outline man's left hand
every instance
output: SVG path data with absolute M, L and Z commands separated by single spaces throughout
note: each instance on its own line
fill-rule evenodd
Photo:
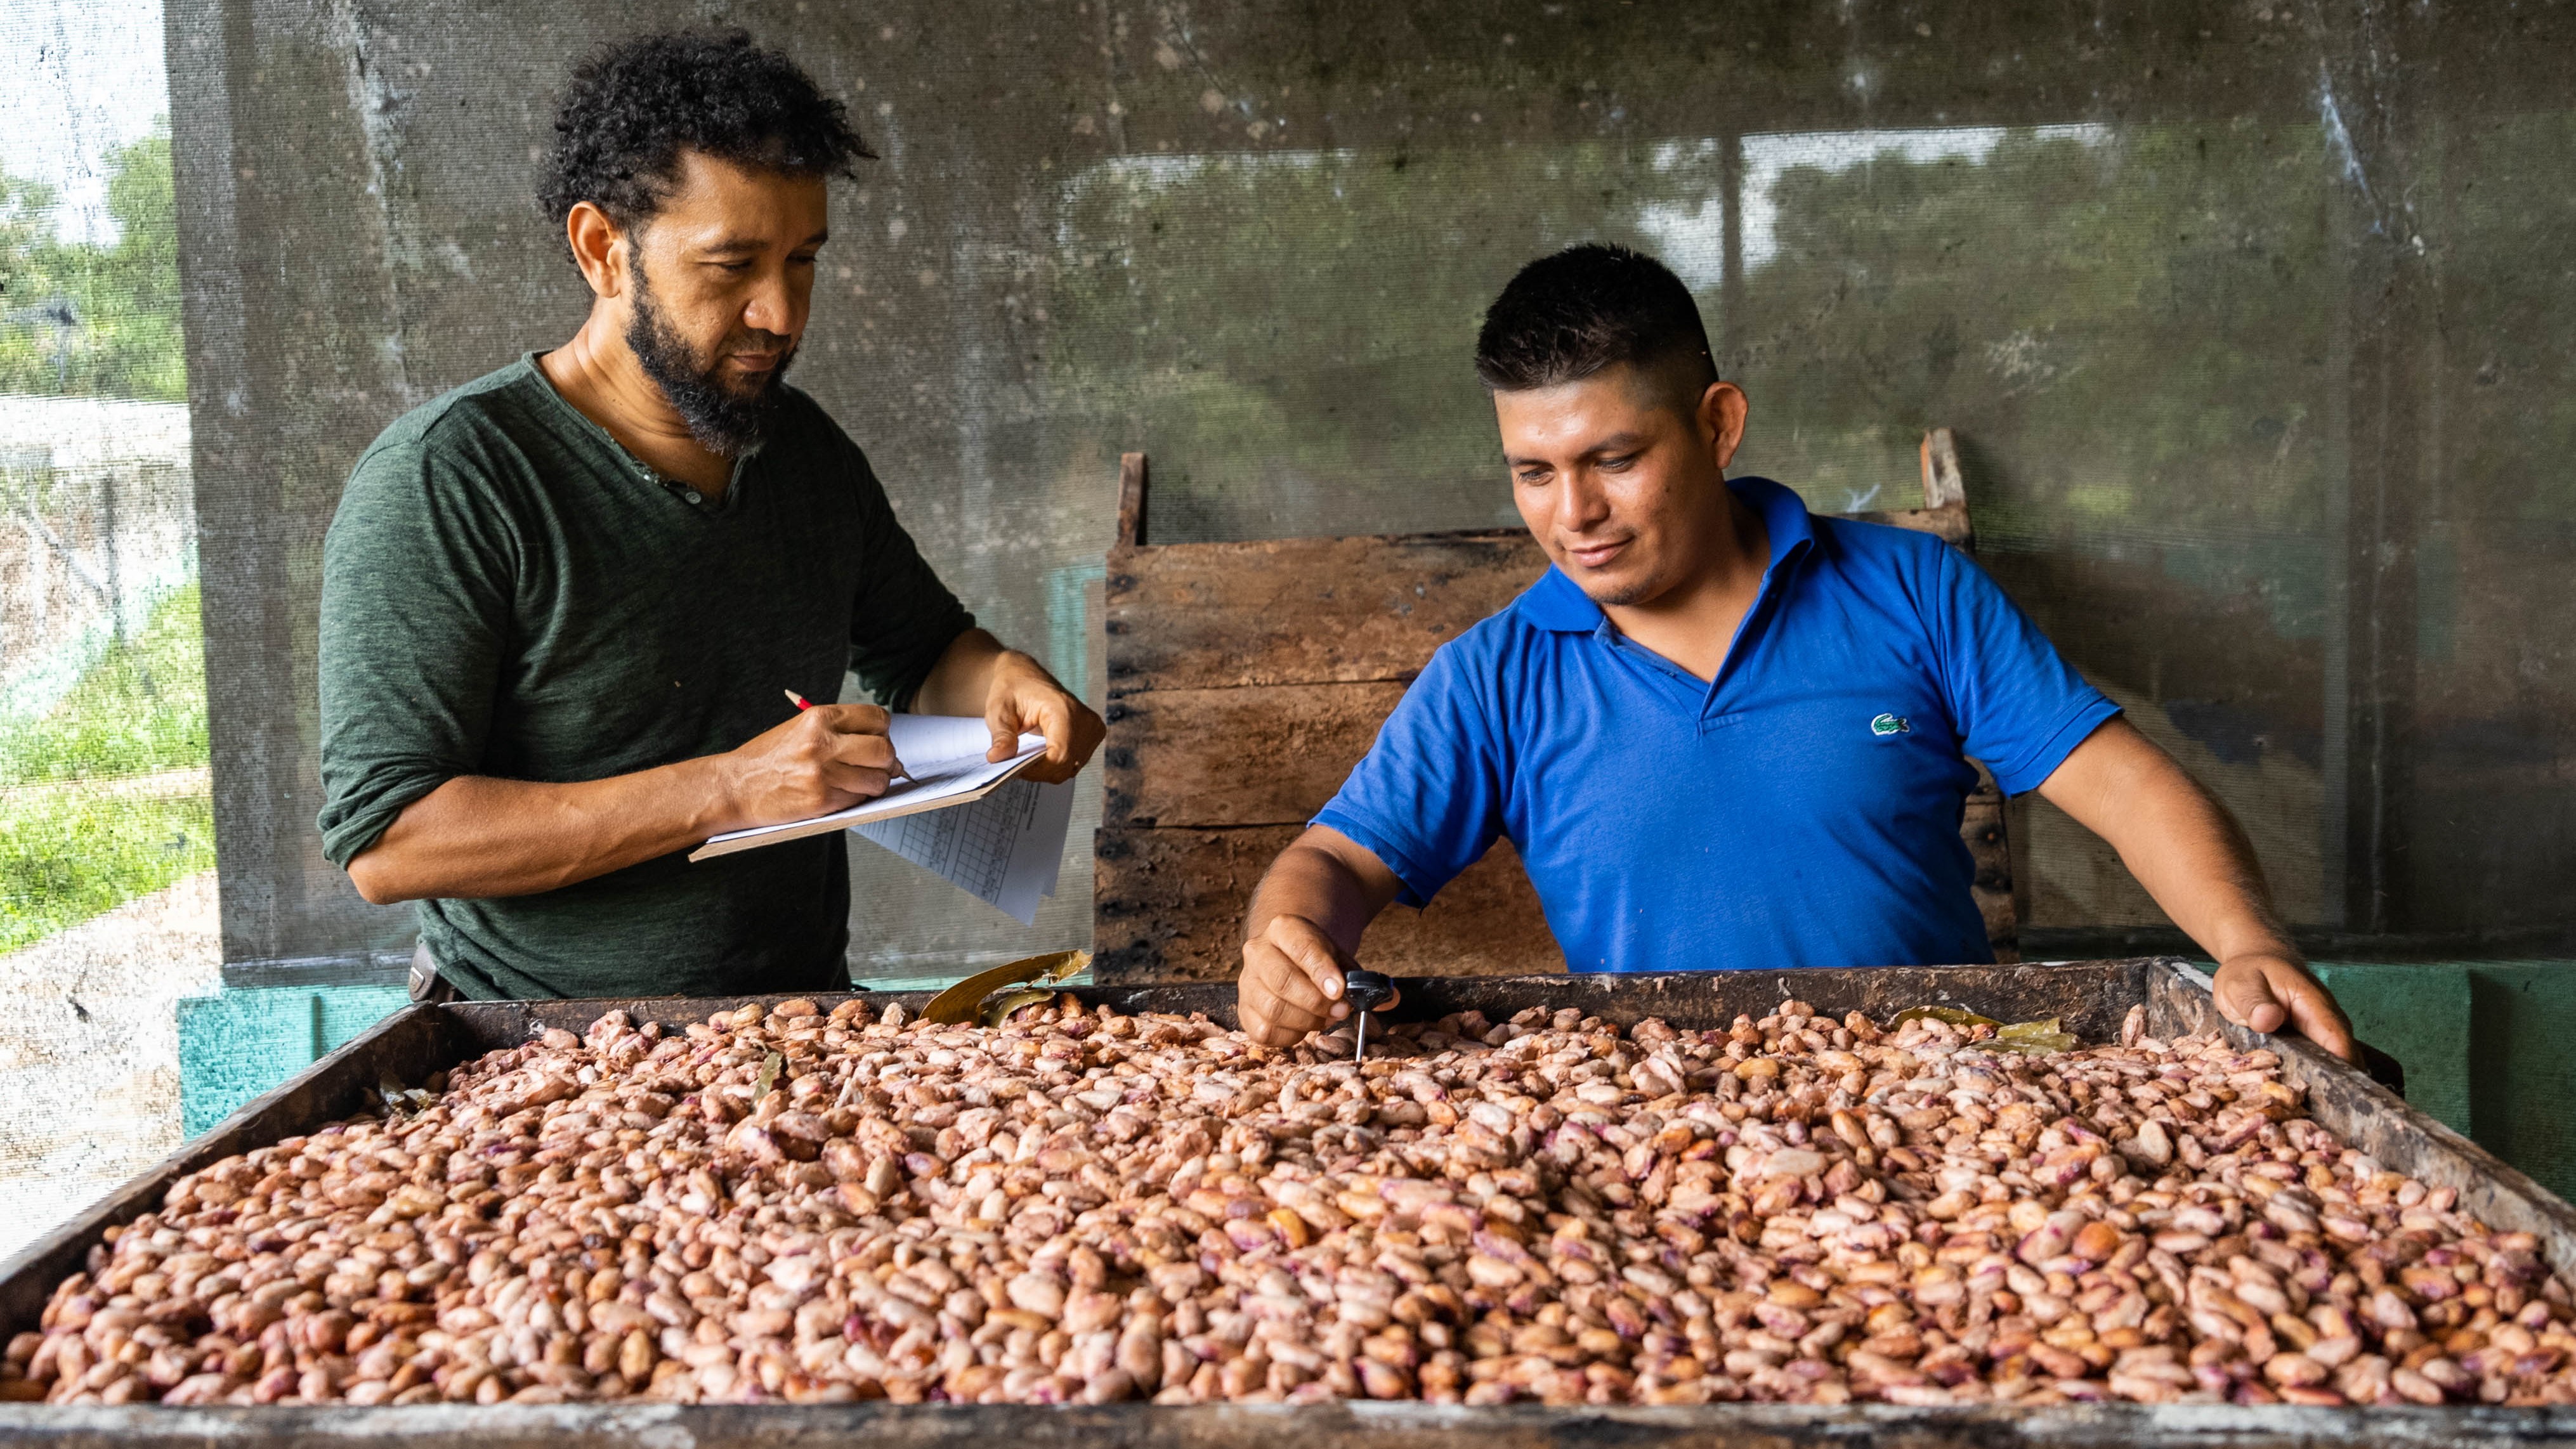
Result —
M 1105 737 L 1105 725 L 1099 715 L 1054 680 L 1034 659 L 1013 650 L 995 656 L 983 713 L 994 740 L 987 759 L 998 763 L 1018 753 L 1022 733 L 1041 733 L 1047 742 L 1046 755 L 1024 772 L 1024 777 L 1046 784 L 1073 779 Z
M 2347 1019 L 2326 988 L 2295 959 L 2271 953 L 2250 952 L 2234 955 L 2220 965 L 2214 977 L 2214 999 L 2221 1012 L 2230 1022 L 2264 1033 L 2278 1032 L 2286 1024 L 2324 1049 L 2350 1062 L 2359 1060 Z

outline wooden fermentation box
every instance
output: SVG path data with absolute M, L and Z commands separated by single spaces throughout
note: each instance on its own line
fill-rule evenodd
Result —
M 2534 1408 L 2309 1408 L 2106 1404 L 2025 1409 L 1730 1404 L 1693 1408 L 1465 1408 L 1399 1401 L 1308 1406 L 1098 1407 L 894 1405 L 680 1406 L 648 1403 L 493 1406 L 197 1408 L 0 1405 L 0 1443 L 67 1449 L 104 1445 L 422 1446 L 475 1449 L 644 1444 L 679 1449 L 793 1449 L 797 1446 L 1123 1445 L 1231 1449 L 1290 1441 L 1330 1449 L 1521 1449 L 1578 1444 L 1733 1446 L 1839 1445 L 1847 1449 L 2015 1444 L 2193 1446 L 2576 1444 L 2576 1411 Z M 2113 1040 L 2129 1007 L 2144 1004 L 2155 1036 L 2220 1030 L 2242 1048 L 2259 1040 L 2282 1056 L 2284 1077 L 2305 1088 L 2313 1119 L 2392 1169 L 2459 1192 L 2460 1207 L 2496 1228 L 2534 1232 L 2555 1271 L 2576 1276 L 2576 1212 L 2503 1163 L 2301 1039 L 2257 1037 L 2219 1021 L 2201 974 L 2174 960 L 2135 959 L 2031 966 L 1765 971 L 1649 976 L 1440 977 L 1405 981 L 1401 1017 L 1428 1019 L 1473 1007 L 1498 1020 L 1532 1005 L 1574 1006 L 1624 1024 L 1658 1016 L 1680 1027 L 1709 1028 L 1797 997 L 1835 1015 L 1858 1009 L 1882 1020 L 1912 1005 L 1952 1003 L 2011 1021 L 2055 1016 L 2088 1042 Z M 389 1077 L 403 1084 L 555 1026 L 578 1032 L 612 1007 L 667 1024 L 699 1019 L 754 998 L 444 1004 L 401 1010 L 0 1267 L 0 1333 L 32 1327 L 53 1285 L 81 1266 L 105 1230 L 155 1207 L 173 1180 L 224 1158 L 365 1110 L 368 1091 Z M 1218 983 L 1075 987 L 1076 997 L 1125 1011 L 1194 1012 L 1232 1023 L 1233 989 Z M 930 993 L 870 996 L 918 1010 Z

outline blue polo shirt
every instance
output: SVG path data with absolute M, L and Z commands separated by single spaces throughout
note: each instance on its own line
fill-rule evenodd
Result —
M 1992 953 L 1970 892 L 1974 866 L 1958 831 L 1979 759 L 2009 795 L 2032 790 L 2117 707 L 2067 665 L 2037 628 L 1971 560 L 1928 533 L 1810 514 L 1795 493 L 1769 480 L 1742 478 L 1728 484 L 1766 523 L 1771 556 L 1758 596 L 1712 683 L 1627 640 L 1573 582 L 1553 568 L 1512 604 L 1438 650 L 1333 801 L 1316 818 L 1373 852 L 1402 882 L 1400 902 L 1421 906 L 1505 834 L 1513 840 L 1572 970 L 1632 972 L 1990 962 Z

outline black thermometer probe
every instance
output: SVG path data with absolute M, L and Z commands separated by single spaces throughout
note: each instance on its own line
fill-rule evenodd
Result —
M 1352 970 L 1344 972 L 1345 998 L 1355 1012 L 1355 1061 L 1364 1060 L 1366 1025 L 1369 1011 L 1393 999 L 1395 995 L 1394 982 L 1385 974 L 1364 970 Z

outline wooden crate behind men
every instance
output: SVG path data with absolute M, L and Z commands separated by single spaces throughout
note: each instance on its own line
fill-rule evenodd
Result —
M 1117 542 L 1106 559 L 1106 800 L 1096 844 L 1095 969 L 1102 982 L 1229 978 L 1238 970 L 1244 909 L 1262 871 L 1337 789 L 1436 647 L 1506 605 L 1547 567 L 1539 545 L 1521 530 L 1150 545 L 1145 455 L 1124 455 Z M 1403 976 L 1563 972 L 1565 962 L 1509 840 L 1503 840 L 1422 910 L 1393 907 L 1369 928 L 1359 955 L 1371 968 Z M 1975 893 L 2000 960 L 2016 960 L 2016 927 L 2001 796 L 1983 772 L 1961 828 L 1977 866 Z M 1951 433 L 1927 433 L 1921 450 L 1925 507 L 1851 516 L 1930 532 L 1973 554 L 1973 538 Z

